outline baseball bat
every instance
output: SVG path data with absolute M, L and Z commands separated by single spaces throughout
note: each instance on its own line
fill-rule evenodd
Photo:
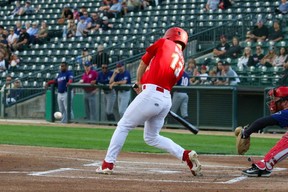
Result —
M 196 134 L 200 131 L 199 130 L 196 126 L 192 125 L 192 124 L 181 117 L 175 113 L 170 110 L 169 113 L 172 117 L 173 118 L 181 124 L 190 131 L 195 134 Z M 137 84 L 133 84 L 132 87 L 133 88 L 138 88 L 138 85 Z
M 200 131 L 199 130 L 196 126 L 192 125 L 192 124 L 181 117 L 175 113 L 170 110 L 169 112 L 169 116 L 170 115 L 181 124 L 190 131 L 195 134 L 196 134 Z

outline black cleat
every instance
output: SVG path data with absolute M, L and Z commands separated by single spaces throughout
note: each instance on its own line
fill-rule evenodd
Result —
M 270 176 L 272 172 L 265 169 L 266 170 L 262 170 L 258 168 L 255 164 L 252 164 L 252 167 L 248 169 L 242 171 L 242 174 L 247 176 L 250 177 L 268 177 Z

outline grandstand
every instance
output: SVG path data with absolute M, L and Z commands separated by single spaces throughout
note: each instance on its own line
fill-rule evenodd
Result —
M 135 12 L 131 12 L 124 16 L 120 16 L 109 20 L 115 27 L 107 31 L 101 31 L 89 34 L 87 38 L 80 37 L 62 38 L 62 29 L 64 25 L 57 24 L 57 19 L 60 17 L 63 6 L 68 3 L 71 7 L 76 7 L 86 6 L 89 13 L 98 12 L 101 5 L 102 0 L 85 0 L 81 1 L 73 0 L 34 0 L 33 4 L 41 7 L 37 13 L 31 15 L 10 17 L 8 15 L 10 11 L 14 9 L 14 4 L 2 6 L 0 10 L 0 25 L 2 25 L 7 29 L 12 26 L 18 21 L 24 22 L 29 21 L 34 22 L 47 21 L 49 29 L 49 41 L 43 44 L 30 45 L 28 49 L 16 53 L 22 60 L 20 66 L 12 72 L 7 71 L 0 74 L 0 83 L 2 87 L 5 82 L 5 78 L 8 73 L 14 77 L 20 78 L 25 88 L 36 88 L 33 92 L 29 92 L 28 99 L 35 94 L 43 94 L 43 83 L 57 76 L 60 61 L 67 61 L 71 64 L 70 68 L 76 76 L 82 74 L 83 70 L 75 58 L 80 55 L 82 50 L 85 47 L 90 49 L 94 55 L 99 44 L 103 44 L 106 52 L 110 54 L 110 69 L 114 68 L 116 62 L 120 60 L 125 60 L 129 69 L 134 79 L 136 74 L 136 69 L 139 59 L 147 46 L 162 36 L 165 30 L 172 26 L 179 26 L 185 29 L 189 34 L 189 42 L 185 54 L 186 60 L 190 57 L 195 57 L 200 65 L 206 58 L 211 58 L 209 65 L 214 66 L 217 61 L 209 54 L 218 42 L 218 38 L 220 34 L 224 34 L 230 39 L 236 35 L 242 40 L 242 47 L 246 46 L 244 40 L 246 31 L 250 30 L 255 22 L 254 19 L 260 15 L 265 19 L 266 26 L 271 26 L 275 18 L 285 22 L 285 18 L 281 15 L 274 15 L 274 7 L 278 6 L 280 1 L 265 1 L 261 2 L 254 0 L 239 0 L 231 7 L 225 10 L 219 9 L 215 11 L 202 11 L 207 0 L 163 0 L 160 5 L 153 5 Z M 281 68 L 261 69 L 250 68 L 246 70 L 236 68 L 235 64 L 238 60 L 231 60 L 233 68 L 238 72 L 240 77 L 243 81 L 242 86 L 270 86 L 277 81 L 282 70 Z M 277 44 L 276 47 L 286 45 L 288 36 L 285 34 L 285 39 Z M 263 44 L 264 49 L 269 46 L 269 42 Z M 256 46 L 255 42 L 248 46 Z M 272 74 L 277 78 L 270 78 Z M 284 31 L 288 30 L 285 26 Z M 20 3 L 24 4 L 25 0 Z

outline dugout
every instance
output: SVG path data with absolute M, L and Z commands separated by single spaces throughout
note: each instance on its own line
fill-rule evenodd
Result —
M 210 86 L 191 86 L 184 88 L 180 86 L 175 86 L 172 91 L 181 91 L 186 92 L 189 96 L 188 111 L 189 117 L 189 121 L 193 124 L 199 127 L 200 130 L 214 130 L 231 131 L 238 126 L 243 126 L 252 122 L 263 115 L 268 115 L 265 98 L 266 95 L 265 88 L 248 88 L 236 86 Z M 83 119 L 84 114 L 83 105 L 83 92 L 76 92 L 73 100 L 72 107 L 74 111 L 75 119 L 68 121 L 71 122 L 80 122 L 85 123 Z M 93 122 L 88 122 L 86 123 L 104 124 L 111 124 L 111 122 L 107 122 L 104 112 L 104 104 L 102 91 L 99 91 L 105 87 L 103 86 L 97 86 L 99 90 L 97 96 L 97 119 Z M 57 110 L 57 104 L 53 93 L 56 89 L 52 89 L 46 93 L 46 121 L 54 121 L 52 113 Z M 168 116 L 164 127 L 175 128 L 182 128 L 184 127 Z M 78 84 L 71 84 L 69 90 L 74 89 L 80 89 L 88 85 Z M 131 89 L 131 99 L 133 99 L 136 95 Z M 270 132 L 275 128 L 271 127 L 264 130 Z M 124 88 L 123 85 L 122 87 L 118 87 L 118 89 Z M 115 106 L 115 111 L 117 111 L 117 106 Z M 117 121 L 112 123 L 113 124 L 117 124 Z

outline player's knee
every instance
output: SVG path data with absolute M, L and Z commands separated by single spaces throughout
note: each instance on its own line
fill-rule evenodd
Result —
M 157 144 L 157 137 L 145 136 L 144 135 L 144 140 L 147 145 L 154 146 Z

